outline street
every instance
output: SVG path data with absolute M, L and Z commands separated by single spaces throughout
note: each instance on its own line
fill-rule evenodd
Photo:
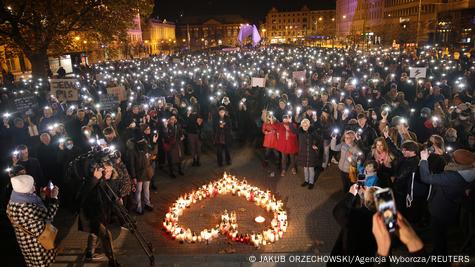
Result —
M 137 218 L 139 228 L 144 235 L 153 245 L 156 257 L 156 266 L 179 264 L 173 266 L 188 266 L 202 263 L 208 266 L 221 266 L 225 262 L 237 267 L 248 262 L 248 255 L 267 253 L 292 254 L 303 253 L 310 254 L 329 253 L 337 236 L 339 228 L 332 216 L 332 209 L 342 194 L 340 190 L 341 186 L 335 164 L 321 174 L 313 190 L 300 187 L 304 177 L 301 171 L 296 175 L 289 173 L 284 177 L 268 177 L 256 151 L 251 146 L 234 150 L 232 155 L 233 165 L 226 168 L 217 168 L 214 153 L 206 153 L 201 168 L 185 167 L 185 175 L 172 180 L 164 173 L 160 172 L 159 177 L 158 190 L 151 194 L 155 210 Z M 166 235 L 162 228 L 162 222 L 168 206 L 180 196 L 197 188 L 203 184 L 220 177 L 224 171 L 247 179 L 248 183 L 271 191 L 284 201 L 288 213 L 289 227 L 283 238 L 273 244 L 257 249 L 250 245 L 232 242 L 223 236 L 208 243 L 182 244 Z M 183 224 L 198 232 L 219 222 L 217 218 L 224 209 L 237 210 L 239 229 L 244 231 L 261 230 L 253 220 L 261 209 L 244 199 L 230 196 L 219 196 L 214 199 L 207 199 L 192 206 L 181 218 Z M 77 231 L 77 224 L 72 225 L 72 219 L 63 212 L 57 216 L 56 225 L 63 226 L 59 254 L 53 266 L 107 266 L 107 261 L 105 257 L 99 262 L 82 264 L 88 235 Z M 133 235 L 115 225 L 111 228 L 120 263 L 124 266 L 148 266 L 148 259 L 139 246 Z

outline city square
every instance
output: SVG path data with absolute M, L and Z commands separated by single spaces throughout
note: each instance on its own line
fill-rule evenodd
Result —
M 467 0 L 394 0 L 276 1 L 228 3 L 224 1 L 156 1 L 140 0 L 30 1 L 0 1 L 0 62 L 2 69 L 0 92 L 2 171 L 1 248 L 6 266 L 283 266 L 417 265 L 472 266 L 474 258 L 475 105 L 472 97 L 475 84 L 474 38 L 475 4 Z

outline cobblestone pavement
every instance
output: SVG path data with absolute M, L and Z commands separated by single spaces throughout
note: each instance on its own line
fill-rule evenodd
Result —
M 337 200 L 342 198 L 341 187 L 337 169 L 334 165 L 321 174 L 313 191 L 299 186 L 303 181 L 302 170 L 296 176 L 288 172 L 286 176 L 269 177 L 262 165 L 258 153 L 249 146 L 234 151 L 232 155 L 233 165 L 218 169 L 213 152 L 203 156 L 201 167 L 185 167 L 185 175 L 171 180 L 165 173 L 159 172 L 158 190 L 152 193 L 152 200 L 155 210 L 137 218 L 139 229 L 153 245 L 157 259 L 157 266 L 202 266 L 221 266 L 225 263 L 230 266 L 250 266 L 248 255 L 266 253 L 286 253 L 325 254 L 329 253 L 337 236 L 339 228 L 332 216 L 332 210 Z M 284 201 L 288 213 L 289 227 L 282 240 L 258 250 L 249 245 L 230 242 L 224 236 L 207 244 L 181 244 L 165 235 L 161 226 L 166 210 L 181 195 L 187 193 L 207 182 L 220 178 L 225 171 L 240 177 L 245 177 L 251 185 L 270 190 Z M 179 221 L 196 231 L 217 224 L 221 213 L 224 209 L 237 211 L 239 229 L 244 232 L 262 229 L 253 220 L 256 215 L 270 216 L 265 211 L 242 198 L 230 196 L 219 196 L 213 199 L 208 199 L 197 203 L 185 212 Z M 60 251 L 55 266 L 104 266 L 105 262 L 82 264 L 87 235 L 77 231 L 75 219 L 63 212 L 57 216 L 56 225 L 60 226 L 61 236 Z M 111 227 L 119 261 L 125 266 L 147 266 L 148 260 L 132 234 L 118 227 Z

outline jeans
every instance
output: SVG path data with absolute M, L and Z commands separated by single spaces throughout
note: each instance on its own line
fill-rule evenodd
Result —
M 137 183 L 135 195 L 135 200 L 137 204 L 137 212 L 141 212 L 143 211 L 142 198 L 142 191 L 143 193 L 143 200 L 144 204 L 148 206 L 152 206 L 151 202 L 150 201 L 150 181 L 138 181 Z
M 348 173 L 341 171 L 340 172 L 340 176 L 342 183 L 342 187 L 343 193 L 347 193 L 348 192 L 350 187 L 351 187 L 351 182 L 349 177 L 349 173 Z
M 290 157 L 290 162 L 289 166 L 292 168 L 297 169 L 295 158 L 295 154 L 286 154 L 282 153 L 282 158 L 281 165 L 282 171 L 285 171 L 287 168 L 287 157 Z
M 310 184 L 314 184 L 315 180 L 315 168 L 313 167 L 304 167 L 304 171 L 305 181 L 306 182 Z
M 224 152 L 225 159 L 227 164 L 231 164 L 231 159 L 229 151 L 228 146 L 227 144 L 216 144 L 217 148 L 217 162 L 219 166 L 222 166 L 223 164 L 223 154 Z
M 323 156 L 322 167 L 325 168 L 328 166 L 328 163 L 330 159 L 330 144 L 331 140 L 324 140 L 323 143 Z
M 189 133 L 187 136 L 188 143 L 188 147 L 191 155 L 193 159 L 199 159 L 201 152 L 201 142 L 199 138 L 198 134 L 193 134 Z
M 111 234 L 103 224 L 100 224 L 97 233 L 97 235 L 92 233 L 89 234 L 87 242 L 87 249 L 86 251 L 91 254 L 94 254 L 97 246 L 97 242 L 99 238 L 100 239 L 102 246 L 103 249 L 106 255 L 110 262 L 114 262 L 115 260 L 114 252 L 112 244 L 112 239 Z

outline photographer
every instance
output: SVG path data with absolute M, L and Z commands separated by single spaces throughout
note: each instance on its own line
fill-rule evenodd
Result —
M 113 167 L 109 164 L 95 164 L 91 164 L 92 170 L 92 177 L 87 177 L 85 183 L 81 189 L 80 194 L 80 205 L 78 223 L 78 230 L 90 233 L 89 234 L 86 255 L 86 259 L 91 260 L 97 256 L 94 254 L 98 238 L 101 242 L 102 246 L 109 261 L 109 266 L 115 267 L 120 266 L 115 257 L 112 242 L 112 237 L 110 232 L 107 228 L 111 218 L 113 202 L 112 204 L 103 193 L 103 183 L 109 183 L 113 173 Z

